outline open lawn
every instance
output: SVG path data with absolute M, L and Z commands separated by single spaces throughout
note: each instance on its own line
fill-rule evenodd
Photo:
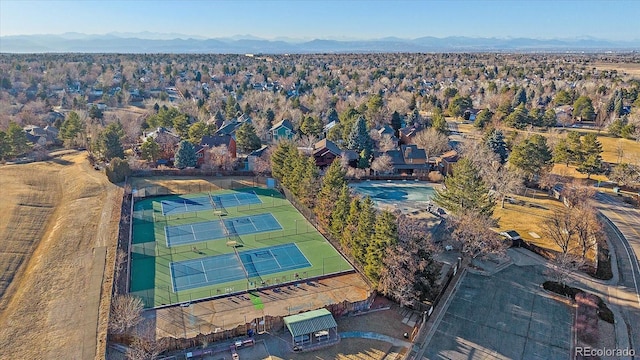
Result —
M 536 194 L 536 198 L 519 196 L 511 196 L 516 200 L 517 204 L 512 204 L 505 201 L 505 208 L 502 208 L 498 205 L 495 209 L 493 218 L 498 219 L 498 231 L 516 230 L 524 240 L 542 247 L 559 250 L 558 246 L 544 236 L 543 223 L 547 218 L 551 217 L 553 211 L 564 207 L 561 202 L 552 198 L 548 197 L 546 193 L 541 193 L 539 190 Z M 529 233 L 539 234 L 540 238 L 536 238 Z
M 64 358 L 83 359 L 104 358 L 107 323 L 122 193 L 119 188 L 108 182 L 104 174 L 93 170 L 86 158 L 86 153 L 78 152 L 48 161 L 21 165 L 0 166 L 0 186 L 3 195 L 0 202 L 3 213 L 0 220 L 0 358 L 24 358 L 43 359 Z

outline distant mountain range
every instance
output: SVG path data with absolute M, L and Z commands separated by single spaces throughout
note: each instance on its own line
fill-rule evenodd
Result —
M 391 37 L 369 40 L 313 39 L 280 38 L 272 40 L 264 39 L 250 35 L 240 35 L 224 38 L 209 38 L 178 34 L 143 33 L 111 33 L 103 35 L 90 35 L 78 33 L 69 33 L 58 35 L 17 35 L 0 37 L 0 53 L 64 53 L 68 52 L 81 53 L 234 53 L 238 54 L 253 53 L 275 54 L 290 53 L 359 53 L 382 52 L 554 52 L 581 51 L 588 52 L 623 51 L 640 51 L 640 39 L 629 41 L 614 41 L 591 38 L 561 39 L 506 38 L 434 37 L 423 37 L 412 39 L 406 39 Z

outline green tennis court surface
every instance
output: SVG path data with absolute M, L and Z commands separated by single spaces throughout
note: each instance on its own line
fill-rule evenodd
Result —
M 134 205 L 130 287 L 131 294 L 142 298 L 147 308 L 157 307 L 253 290 L 277 284 L 285 284 L 326 275 L 350 272 L 354 269 L 291 204 L 275 190 L 259 188 L 246 188 L 239 190 L 223 190 L 206 193 L 188 194 L 137 199 Z M 185 199 L 191 199 L 186 203 L 203 204 L 193 211 L 175 216 L 164 216 L 165 204 L 184 204 Z M 209 202 L 210 196 L 217 202 L 224 202 L 226 216 L 221 216 Z M 245 199 L 232 206 L 230 199 Z

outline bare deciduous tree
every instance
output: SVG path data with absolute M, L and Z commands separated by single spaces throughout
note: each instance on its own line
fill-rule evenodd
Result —
M 501 207 L 504 208 L 505 198 L 510 194 L 517 193 L 523 186 L 523 176 L 515 170 L 503 165 L 498 162 L 493 162 L 489 168 L 490 171 L 484 171 L 485 176 L 484 179 L 501 200 Z
M 207 168 L 226 170 L 231 170 L 235 167 L 236 159 L 232 157 L 228 150 L 226 146 L 221 145 L 212 148 L 205 151 L 204 157 L 205 157 L 203 166 Z
M 377 157 L 373 160 L 371 164 L 371 168 L 376 174 L 383 173 L 387 173 L 393 170 L 393 166 L 392 161 L 390 156 L 386 154 Z
M 575 254 L 569 253 L 558 253 L 551 261 L 551 267 L 547 269 L 546 274 L 550 276 L 552 280 L 559 283 L 565 285 L 571 273 L 578 270 L 583 263 L 583 259 Z
M 571 245 L 573 238 L 576 233 L 575 222 L 575 218 L 570 209 L 563 209 L 555 210 L 552 216 L 544 221 L 542 227 L 545 234 L 560 248 L 562 253 L 565 254 L 569 253 L 571 249 Z
M 132 342 L 126 354 L 127 360 L 156 360 L 162 352 L 167 349 L 164 339 L 156 340 L 154 323 L 150 321 L 145 321 L 137 327 L 136 332 L 133 336 Z
M 574 217 L 576 233 L 578 242 L 581 248 L 582 258 L 586 259 L 588 251 L 594 248 L 601 239 L 603 239 L 603 232 L 602 225 L 597 216 L 596 210 L 590 204 L 584 204 L 571 210 Z
M 451 218 L 452 237 L 454 242 L 460 250 L 462 254 L 471 258 L 483 257 L 490 254 L 503 255 L 507 248 L 507 243 L 494 231 L 490 229 L 494 224 L 494 220 L 489 217 L 472 212 L 464 212 Z
M 111 310 L 109 322 L 109 330 L 113 333 L 123 334 L 141 322 L 142 318 L 143 303 L 141 299 L 127 294 L 128 295 L 117 295 L 113 300 L 111 306 Z
M 397 148 L 397 144 L 396 141 L 394 141 L 390 135 L 384 134 L 386 135 L 381 136 L 379 141 L 377 142 L 378 146 L 378 149 L 383 152 L 385 152 Z
M 313 149 L 315 144 L 318 142 L 318 137 L 314 135 L 303 135 L 299 137 L 296 140 L 297 145 L 304 148 L 308 148 Z
M 563 187 L 562 194 L 564 198 L 564 202 L 567 207 L 572 208 L 576 207 L 581 206 L 588 203 L 588 201 L 594 197 L 596 192 L 594 188 L 585 184 L 584 182 L 580 180 L 574 179 L 571 183 L 567 184 Z
M 450 149 L 449 140 L 447 136 L 443 134 L 432 128 L 428 128 L 417 133 L 414 138 L 413 141 L 418 147 L 425 150 L 427 154 L 427 158 L 439 155 Z

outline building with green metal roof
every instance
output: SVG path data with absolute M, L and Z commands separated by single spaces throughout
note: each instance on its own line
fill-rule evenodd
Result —
M 284 317 L 284 322 L 292 337 L 292 344 L 295 346 L 310 344 L 310 345 L 324 343 L 329 340 L 338 338 L 337 328 L 337 324 L 331 313 L 325 308 Z

